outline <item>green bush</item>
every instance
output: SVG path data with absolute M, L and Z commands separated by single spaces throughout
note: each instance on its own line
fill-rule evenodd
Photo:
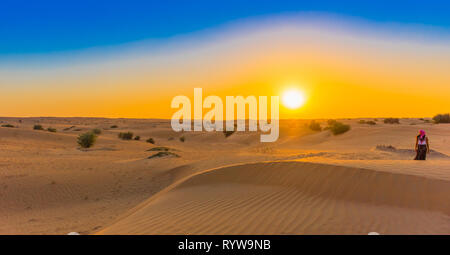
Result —
M 389 124 L 400 124 L 399 119 L 397 118 L 386 118 L 385 120 L 384 118 L 384 123 Z
M 347 125 L 340 122 L 335 122 L 331 127 L 330 125 L 330 129 L 333 134 L 336 135 L 342 134 L 350 130 L 350 125 Z
M 14 126 L 10 124 L 3 124 L 2 127 L 14 128 Z
M 97 135 L 100 135 L 102 133 L 101 129 L 96 128 L 92 130 L 93 133 Z
M 436 123 L 450 123 L 450 114 L 448 113 L 446 114 L 437 114 L 437 115 L 433 117 L 433 121 Z
M 91 132 L 86 132 L 88 133 L 81 134 L 78 136 L 78 140 L 77 141 L 79 145 L 83 148 L 89 148 L 93 146 L 96 141 L 97 137 L 97 136 L 95 133 Z
M 313 120 L 312 120 L 309 125 L 309 128 L 314 131 L 322 131 L 322 127 L 321 127 L 320 123 L 316 122 Z
M 182 136 L 178 139 L 182 142 L 185 142 L 185 138 L 186 137 Z
M 42 125 L 34 125 L 33 129 L 36 130 L 43 130 L 43 129 Z
M 47 127 L 47 131 L 52 132 L 56 132 L 58 131 L 54 128 L 49 127 L 48 129 Z
M 140 136 L 137 136 L 133 139 L 136 140 L 140 140 Z
M 131 140 L 133 137 L 133 133 L 131 132 L 122 132 L 118 134 L 119 135 L 117 136 L 123 140 Z
M 145 141 L 152 144 L 155 144 L 155 142 L 153 138 L 150 138 Z

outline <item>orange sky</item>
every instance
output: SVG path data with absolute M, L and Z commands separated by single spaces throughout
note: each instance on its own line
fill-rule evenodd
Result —
M 248 25 L 235 25 L 173 38 L 165 42 L 142 42 L 126 45 L 109 50 L 93 49 L 82 52 L 70 52 L 53 55 L 43 55 L 21 60 L 27 63 L 2 61 L 0 65 L 0 84 L 2 92 L 0 103 L 0 116 L 83 116 L 149 118 L 170 118 L 176 110 L 170 108 L 171 99 L 179 94 L 193 97 L 193 87 L 203 87 L 203 95 L 233 96 L 242 95 L 266 96 L 281 95 L 284 90 L 294 87 L 304 91 L 308 102 L 301 108 L 293 111 L 280 105 L 280 118 L 392 117 L 426 117 L 450 111 L 450 45 L 448 41 L 430 38 L 425 40 L 421 36 L 379 32 L 381 28 L 351 26 L 345 27 L 325 23 L 279 22 L 272 25 L 255 21 Z

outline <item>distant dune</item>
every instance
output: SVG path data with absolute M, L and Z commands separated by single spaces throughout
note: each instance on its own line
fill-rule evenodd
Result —
M 450 234 L 450 146 L 450 124 L 431 124 L 419 119 L 400 119 L 400 124 L 384 124 L 380 118 L 375 125 L 359 124 L 359 119 L 339 120 L 351 126 L 351 131 L 335 136 L 328 131 L 316 132 L 307 128 L 308 120 L 280 120 L 280 139 L 274 143 L 259 143 L 260 134 L 251 132 L 236 132 L 227 137 L 221 132 L 173 132 L 168 120 L 86 118 L 0 118 L 0 234 L 64 234 L 75 232 L 83 234 L 366 234 L 370 232 L 385 234 Z M 412 161 L 415 135 L 419 129 L 425 129 L 429 135 L 432 152 L 425 162 Z M 78 135 L 96 128 L 102 131 L 93 147 L 81 150 L 77 143 Z M 122 140 L 117 137 L 120 132 L 131 132 L 141 140 Z M 41 125 L 44 130 L 33 130 L 34 125 Z M 327 120 L 316 120 L 324 127 Z M 151 157 L 161 151 L 170 152 Z M 49 132 L 47 128 L 54 128 L 57 132 Z M 145 141 L 153 138 L 154 144 Z

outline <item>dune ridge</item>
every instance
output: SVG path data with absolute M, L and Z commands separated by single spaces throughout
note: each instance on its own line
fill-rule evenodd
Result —
M 435 233 L 450 234 L 450 203 L 450 182 L 419 176 L 305 162 L 280 161 L 275 162 L 249 163 L 211 169 L 183 178 L 147 200 L 111 225 L 101 230 L 97 234 L 255 234 L 315 234 L 338 233 L 344 234 L 365 233 L 373 231 L 388 234 L 408 233 L 413 234 Z

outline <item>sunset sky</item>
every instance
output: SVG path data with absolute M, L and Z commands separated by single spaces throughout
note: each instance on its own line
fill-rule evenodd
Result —
M 294 88 L 303 92 L 306 100 L 304 105 L 296 110 L 280 106 L 280 118 L 400 117 L 427 117 L 450 111 L 450 4 L 444 2 L 402 1 L 392 4 L 387 1 L 339 1 L 315 1 L 311 3 L 275 1 L 195 1 L 167 1 L 163 4 L 140 1 L 125 1 L 121 4 L 114 1 L 77 1 L 61 3 L 57 1 L 6 1 L 0 10 L 0 116 L 78 116 L 148 118 L 170 118 L 176 110 L 170 108 L 171 99 L 179 94 L 193 97 L 193 88 L 203 88 L 203 95 L 234 96 L 281 96 L 285 90 Z

